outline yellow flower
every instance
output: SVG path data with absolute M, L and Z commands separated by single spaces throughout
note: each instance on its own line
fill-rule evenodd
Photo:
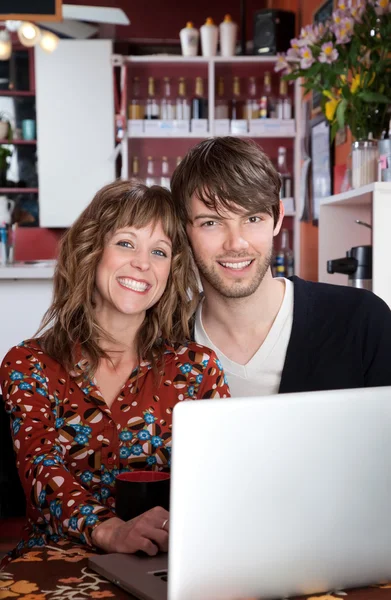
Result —
M 325 114 L 328 121 L 332 122 L 334 119 L 337 108 L 341 100 L 340 99 L 332 98 L 325 104 Z
M 356 93 L 359 87 L 360 87 L 361 79 L 359 74 L 356 74 L 353 78 L 351 83 L 350 90 L 352 94 Z

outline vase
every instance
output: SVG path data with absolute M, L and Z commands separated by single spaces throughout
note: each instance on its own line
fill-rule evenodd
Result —
M 378 155 L 377 140 L 360 140 L 352 143 L 351 161 L 352 167 L 352 188 L 355 189 L 374 182 L 377 180 L 378 162 Z

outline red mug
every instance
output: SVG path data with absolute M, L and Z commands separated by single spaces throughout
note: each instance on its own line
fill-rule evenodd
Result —
M 123 520 L 127 521 L 159 505 L 169 511 L 170 483 L 170 473 L 159 471 L 133 471 L 119 474 L 116 478 L 116 515 Z

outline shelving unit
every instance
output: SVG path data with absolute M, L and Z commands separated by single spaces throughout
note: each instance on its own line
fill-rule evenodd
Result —
M 347 285 L 348 279 L 344 274 L 327 274 L 327 260 L 343 257 L 350 248 L 356 246 L 373 244 L 373 292 L 379 296 L 391 307 L 391 279 L 389 262 L 390 248 L 390 234 L 385 224 L 391 222 L 391 183 L 379 182 L 323 199 L 320 205 L 319 228 L 319 281 L 336 284 Z M 372 226 L 372 230 L 355 223 L 356 219 L 366 222 Z
M 0 139 L 0 145 L 10 145 L 14 146 L 19 145 L 36 145 L 37 141 L 38 140 L 24 140 L 20 139 L 16 140 L 14 139 L 10 141 L 6 139 Z
M 14 194 L 33 193 L 38 193 L 39 189 L 40 188 L 24 188 L 11 187 L 7 188 L 0 188 L 0 193 L 7 194 Z
M 131 158 L 134 154 L 140 157 L 168 155 L 173 157 L 184 155 L 197 141 L 215 136 L 215 87 L 216 77 L 220 75 L 231 81 L 233 74 L 241 77 L 256 76 L 261 80 L 266 69 L 271 71 L 275 81 L 279 76 L 273 73 L 277 57 L 269 56 L 259 57 L 255 56 L 233 57 L 184 57 L 177 55 L 127 56 L 115 55 L 111 58 L 113 66 L 120 69 L 120 96 L 117 100 L 117 111 L 122 119 L 124 135 L 120 143 L 122 163 L 121 178 L 128 178 L 131 171 Z M 173 132 L 165 136 L 147 133 L 127 134 L 128 106 L 130 99 L 130 81 L 134 75 L 144 78 L 151 76 L 159 78 L 166 76 L 174 78 L 185 75 L 187 80 L 201 75 L 207 84 L 209 123 L 208 134 Z M 293 177 L 293 190 L 296 209 L 287 211 L 287 226 L 292 232 L 296 274 L 300 274 L 300 225 L 298 216 L 303 212 L 300 203 L 300 119 L 301 93 L 299 82 L 294 82 L 291 94 L 295 109 L 294 127 L 287 135 L 278 128 L 269 134 L 255 135 L 248 133 L 237 136 L 255 140 L 276 163 L 278 146 L 283 145 L 287 146 L 288 162 L 291 166 Z M 226 96 L 230 97 L 230 89 L 226 89 Z M 192 95 L 193 90 L 188 89 L 188 96 Z M 274 93 L 278 92 L 274 85 Z

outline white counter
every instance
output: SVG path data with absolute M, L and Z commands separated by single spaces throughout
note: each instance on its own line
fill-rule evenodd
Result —
M 32 261 L 30 262 L 18 262 L 10 265 L 0 266 L 0 280 L 17 280 L 21 279 L 25 280 L 32 279 L 52 279 L 53 277 L 55 265 L 55 261 Z
M 24 340 L 34 336 L 39 327 L 42 317 L 50 305 L 52 298 L 53 277 L 55 265 L 55 261 L 40 261 L 35 263 L 16 263 L 12 265 L 0 266 L 0 363 L 9 349 Z

